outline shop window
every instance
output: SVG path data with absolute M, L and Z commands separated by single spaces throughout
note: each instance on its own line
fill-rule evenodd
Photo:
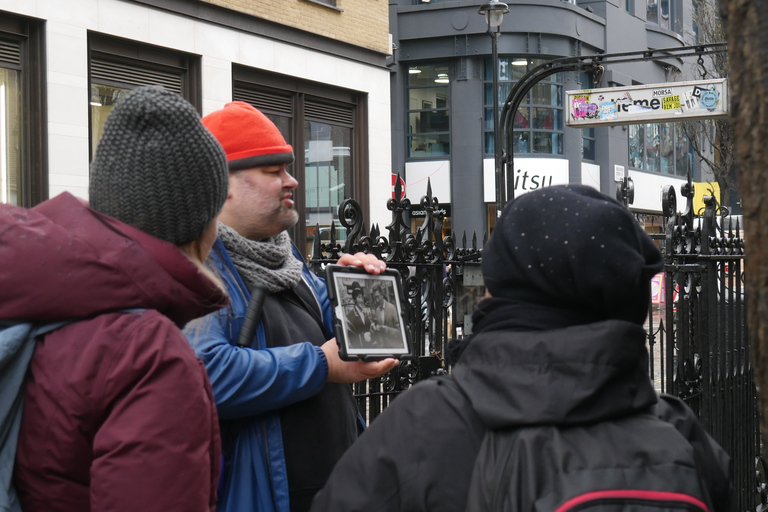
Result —
M 48 198 L 47 159 L 47 132 L 45 128 L 45 92 L 43 70 L 44 35 L 42 22 L 3 13 L 0 17 L 0 202 L 27 207 L 32 206 Z
M 201 107 L 200 81 L 200 56 L 176 51 L 123 39 L 91 33 L 89 39 L 90 123 L 91 158 L 93 158 L 98 142 L 102 136 L 105 120 L 118 100 L 131 89 L 144 85 L 159 85 L 169 90 L 180 94 L 200 111 Z
M 633 168 L 657 172 L 670 175 L 685 176 L 692 167 L 692 153 L 686 137 L 679 125 L 672 123 L 648 123 L 650 124 L 629 125 L 628 129 L 629 139 L 629 166 Z
M 513 144 L 515 153 L 563 154 L 564 131 L 563 90 L 563 73 L 558 73 L 544 79 L 533 87 L 522 102 L 514 116 Z M 515 83 L 534 67 L 545 61 L 516 57 L 500 57 L 499 62 L 499 104 L 501 109 Z M 493 106 L 493 71 L 491 59 L 487 59 L 485 64 L 484 119 L 484 149 L 486 155 L 494 155 Z
M 359 93 L 238 66 L 233 67 L 234 88 L 233 99 L 249 103 L 260 110 L 275 123 L 288 142 L 293 146 L 296 159 L 288 169 L 300 183 L 295 198 L 300 219 L 298 224 L 289 231 L 293 240 L 309 255 L 316 236 L 326 243 L 330 238 L 331 226 L 335 226 L 337 240 L 344 241 L 345 231 L 338 220 L 338 207 L 345 198 L 355 197 L 366 214 L 368 185 L 367 140 L 365 97 Z
M 450 133 L 449 122 L 450 118 L 449 103 L 449 64 L 436 64 L 412 65 L 409 68 L 407 94 L 407 139 L 408 157 L 413 158 L 446 158 L 450 153 Z

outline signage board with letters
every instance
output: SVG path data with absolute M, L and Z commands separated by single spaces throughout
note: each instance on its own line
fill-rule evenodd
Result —
M 573 127 L 607 126 L 651 122 L 673 122 L 696 118 L 712 118 L 728 116 L 728 97 L 727 78 L 717 79 L 644 85 L 636 86 L 566 91 L 566 125 Z

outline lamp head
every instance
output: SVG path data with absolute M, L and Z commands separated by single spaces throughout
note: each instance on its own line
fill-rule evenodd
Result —
M 495 0 L 491 0 L 491 1 L 481 6 L 478 12 L 485 16 L 486 22 L 488 25 L 489 29 L 497 28 L 501 25 L 504 14 L 509 12 L 508 4 Z

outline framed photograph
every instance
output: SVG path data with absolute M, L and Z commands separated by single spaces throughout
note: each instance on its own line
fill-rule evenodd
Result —
M 326 270 L 326 280 L 334 315 L 334 328 L 341 358 L 345 360 L 375 360 L 391 357 L 400 359 L 409 357 L 412 353 L 403 306 L 404 301 L 399 274 L 392 269 L 378 275 L 369 274 L 363 269 L 356 267 L 344 267 L 337 265 L 327 265 Z

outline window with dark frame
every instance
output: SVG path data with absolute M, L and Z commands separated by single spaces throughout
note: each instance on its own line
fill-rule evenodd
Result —
M 407 156 L 412 159 L 446 159 L 450 154 L 450 134 L 449 85 L 449 65 L 445 63 L 410 64 L 406 91 L 407 147 Z
M 202 105 L 200 56 L 172 50 L 130 40 L 90 32 L 88 36 L 89 54 L 90 112 L 90 130 L 91 160 L 103 132 L 104 122 L 118 100 L 131 89 L 144 85 L 160 85 L 171 91 L 179 93 L 200 111 Z
M 544 79 L 533 87 L 519 107 L 514 117 L 513 141 L 515 154 L 563 154 L 564 120 L 563 97 L 563 73 L 558 73 Z M 499 57 L 499 106 L 503 105 L 516 82 L 533 68 L 546 61 L 539 59 L 528 59 L 524 57 Z M 486 155 L 494 155 L 492 69 L 491 59 L 485 60 L 484 86 L 485 126 L 484 150 Z
M 45 56 L 44 22 L 4 13 L 0 16 L 0 202 L 26 207 L 32 207 L 48 198 L 47 135 L 46 118 Z
M 693 155 L 691 147 L 682 129 L 678 123 L 648 123 L 628 125 L 629 167 L 639 169 L 657 172 L 664 174 L 680 176 L 687 176 L 688 171 L 692 169 Z
M 285 138 L 294 147 L 295 161 L 287 169 L 300 182 L 294 198 L 299 215 L 299 223 L 288 232 L 307 257 L 317 236 L 323 242 L 329 241 L 331 226 L 335 228 L 336 240 L 344 241 L 345 231 L 338 220 L 338 207 L 345 198 L 354 197 L 362 207 L 365 217 L 368 207 L 367 116 L 366 95 L 356 92 L 235 65 L 233 69 L 233 100 L 247 102 L 260 110 L 276 124 Z
M 582 160 L 595 161 L 596 159 L 596 134 L 594 126 L 587 128 L 582 128 L 581 132 L 582 138 Z M 592 73 L 583 72 L 579 74 L 581 89 L 590 89 L 595 88 L 594 77 Z

